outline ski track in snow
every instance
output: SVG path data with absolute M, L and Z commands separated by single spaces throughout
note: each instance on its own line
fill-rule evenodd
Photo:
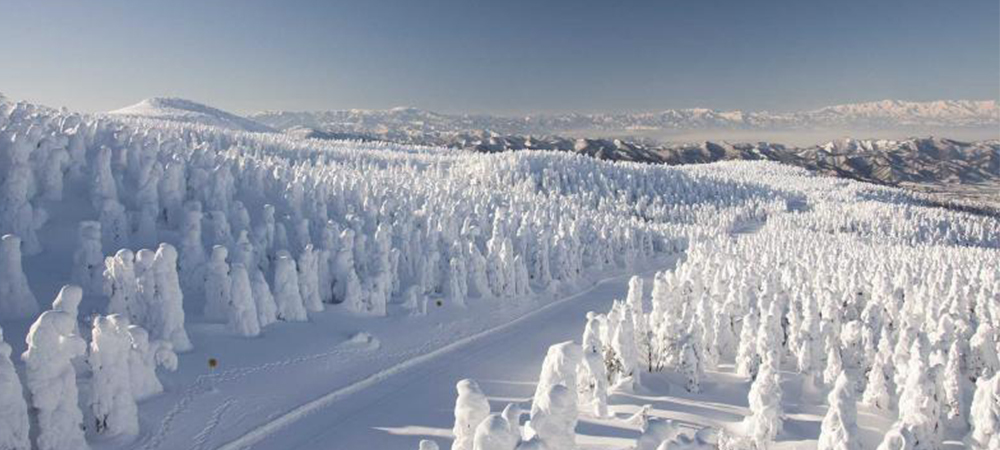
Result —
M 456 350 L 511 328 L 544 312 L 574 300 L 591 292 L 607 282 L 632 277 L 632 273 L 605 278 L 600 280 L 584 290 L 544 305 L 515 319 L 458 340 L 432 351 L 417 356 L 384 369 L 355 382 L 337 389 L 298 406 L 258 426 L 239 437 L 219 446 L 216 450 L 238 450 L 248 448 L 297 421 L 342 399 L 430 361 L 451 353 Z

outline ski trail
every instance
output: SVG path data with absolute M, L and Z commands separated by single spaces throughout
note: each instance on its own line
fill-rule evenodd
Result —
M 630 277 L 634 274 L 629 273 L 603 279 L 584 290 L 544 305 L 513 320 L 458 340 L 430 352 L 422 354 L 377 372 L 348 385 L 330 392 L 296 407 L 218 447 L 217 450 L 239 450 L 248 448 L 295 422 L 338 401 L 355 393 L 371 387 L 387 379 L 461 348 L 465 346 L 509 329 L 542 313 L 590 293 L 605 283 Z

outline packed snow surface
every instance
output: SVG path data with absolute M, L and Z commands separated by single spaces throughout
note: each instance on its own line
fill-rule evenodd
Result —
M 906 191 L 822 176 L 772 162 L 739 161 L 675 167 L 606 161 L 560 152 L 479 153 L 377 142 L 324 141 L 276 133 L 249 133 L 218 122 L 114 114 L 89 116 L 0 100 L 0 288 L 0 382 L 1 414 L 0 443 L 23 449 L 26 434 L 36 448 L 155 449 L 404 449 L 450 447 L 476 449 L 766 448 L 952 448 L 997 446 L 998 340 L 1000 293 L 1000 223 L 993 217 L 935 208 Z

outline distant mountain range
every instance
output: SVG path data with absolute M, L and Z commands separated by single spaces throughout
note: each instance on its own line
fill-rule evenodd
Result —
M 688 144 L 666 144 L 650 139 L 577 138 L 557 135 L 558 129 L 665 128 L 697 127 L 719 129 L 738 127 L 808 127 L 833 126 L 898 127 L 1000 127 L 996 101 L 944 101 L 923 103 L 891 101 L 834 106 L 807 112 L 786 114 L 722 112 L 701 109 L 671 110 L 657 113 L 590 115 L 577 114 L 530 116 L 519 118 L 442 114 L 410 108 L 375 111 L 357 110 L 319 112 L 268 112 L 242 117 L 185 99 L 153 98 L 108 114 L 195 123 L 254 132 L 281 132 L 300 139 L 353 140 L 383 140 L 401 143 L 459 148 L 481 152 L 548 150 L 573 152 L 601 159 L 675 165 L 731 160 L 771 160 L 802 167 L 821 173 L 893 186 L 933 185 L 956 186 L 986 186 L 984 193 L 975 198 L 1000 198 L 1000 140 L 969 142 L 939 138 L 916 138 L 897 140 L 836 140 L 825 144 L 800 147 L 765 142 L 734 143 L 710 141 Z
M 458 114 L 443 114 L 412 108 L 395 108 L 387 110 L 344 110 L 313 112 L 263 112 L 250 115 L 251 119 L 281 130 L 296 127 L 305 127 L 327 132 L 365 133 L 394 140 L 414 135 L 476 131 L 491 131 L 502 135 L 559 134 L 569 131 L 590 130 L 633 132 L 657 130 L 703 130 L 707 129 L 750 130 L 790 130 L 836 128 L 871 129 L 932 127 L 941 128 L 1000 128 L 1000 108 L 995 100 L 976 101 L 956 100 L 926 102 L 884 101 L 831 106 L 809 111 L 786 113 L 719 111 L 699 108 L 667 110 L 656 112 L 608 114 L 547 114 L 516 117 Z

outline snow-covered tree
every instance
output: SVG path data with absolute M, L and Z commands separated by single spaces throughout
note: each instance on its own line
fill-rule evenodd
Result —
M 752 385 L 748 396 L 751 415 L 744 420 L 748 435 L 759 448 L 765 447 L 781 432 L 783 423 L 783 411 L 781 405 L 782 392 L 779 381 L 779 375 L 770 364 L 763 364 Z
M 108 314 L 119 314 L 131 319 L 144 317 L 145 313 L 139 301 L 137 290 L 138 286 L 134 268 L 134 253 L 128 249 L 121 249 L 116 254 L 105 259 L 104 286 L 104 292 L 109 298 L 107 310 Z
M 204 245 L 202 241 L 202 217 L 201 204 L 197 202 L 190 202 L 185 205 L 184 217 L 181 225 L 180 234 L 181 238 L 179 250 L 178 271 L 185 295 L 191 298 L 197 298 L 204 293 L 205 267 L 207 260 Z
M 336 303 L 341 303 L 352 311 L 361 312 L 363 309 L 361 305 L 363 295 L 361 285 L 356 271 L 354 259 L 354 231 L 350 229 L 345 229 L 340 236 L 340 246 L 333 267 L 334 285 L 332 289 L 334 298 Z
M 475 430 L 472 449 L 474 450 L 514 450 L 520 441 L 520 436 L 503 415 L 498 413 L 490 414 L 479 423 Z
M 981 322 L 969 342 L 970 349 L 967 359 L 967 369 L 970 375 L 974 380 L 980 378 L 990 378 L 995 374 L 1000 372 L 1000 360 L 997 353 L 995 333 L 994 327 L 989 322 Z
M 576 381 L 578 368 L 581 362 L 582 354 L 580 346 L 571 341 L 567 341 L 550 346 L 543 361 L 539 379 L 533 399 L 533 404 L 539 404 L 543 402 L 543 397 L 547 395 L 550 387 L 559 384 L 567 387 L 574 394 L 573 401 L 575 410 L 577 388 Z M 534 415 L 535 406 L 532 410 Z
M 841 372 L 835 380 L 833 389 L 828 396 L 829 408 L 822 422 L 818 445 L 818 450 L 849 450 L 861 448 L 856 422 L 857 416 L 853 385 L 848 378 L 846 372 Z
M 97 316 L 94 320 L 90 350 L 88 358 L 93 375 L 91 393 L 89 404 L 93 414 L 97 433 L 112 436 L 124 435 L 129 436 L 138 434 L 139 429 L 137 405 L 133 394 L 129 361 L 131 350 L 131 339 L 128 333 L 128 320 L 124 315 L 113 314 L 108 316 Z
M 941 443 L 942 424 L 940 420 L 940 405 L 937 396 L 936 382 L 930 373 L 926 345 L 927 337 L 921 336 L 914 341 L 910 353 L 912 358 L 907 366 L 907 373 L 899 400 L 900 422 L 914 435 L 914 448 L 918 450 L 939 448 Z
M 251 286 L 259 323 L 260 327 L 264 327 L 277 321 L 277 306 L 268 284 L 264 276 L 262 271 L 258 269 L 252 272 Z
M 702 367 L 702 363 L 698 354 L 695 349 L 697 345 L 692 342 L 686 342 L 682 347 L 682 352 L 680 362 L 681 371 L 686 378 L 686 388 L 688 392 L 697 393 L 701 391 L 700 382 L 703 372 Z
M 127 331 L 131 344 L 128 358 L 129 368 L 129 378 L 131 385 L 133 398 L 138 402 L 163 392 L 163 387 L 156 374 L 156 366 L 161 366 L 171 371 L 177 370 L 177 358 L 170 343 L 166 341 L 150 341 L 147 331 L 138 325 L 129 325 Z
M 533 401 L 531 417 L 529 424 L 530 431 L 545 444 L 546 448 L 565 449 L 571 450 L 576 448 L 576 439 L 575 430 L 578 419 L 576 392 L 562 384 L 551 385 L 539 396 Z M 539 383 L 539 388 L 543 385 Z
M 977 384 L 970 412 L 970 432 L 966 438 L 965 443 L 974 449 L 987 449 L 992 450 L 1000 447 L 1000 374 L 995 374 L 990 378 L 982 378 Z
M 277 254 L 275 263 L 274 286 L 274 297 L 277 308 L 277 318 L 286 321 L 308 321 L 307 312 L 303 304 L 299 288 L 299 283 L 295 260 L 291 256 L 286 250 L 280 250 Z
M 641 385 L 641 369 L 639 361 L 640 356 L 636 344 L 634 325 L 631 307 L 626 303 L 621 303 L 621 315 L 618 319 L 618 324 L 611 338 L 611 345 L 618 359 L 621 369 L 615 382 L 616 387 L 631 390 Z
M 3 331 L 0 327 L 0 448 L 12 450 L 30 450 L 31 446 L 29 438 L 29 420 L 27 407 L 22 390 L 22 386 L 10 357 L 13 348 L 4 341 Z
M 307 311 L 314 312 L 319 312 L 325 310 L 320 297 L 317 255 L 313 248 L 312 244 L 306 244 L 303 248 L 299 256 L 297 267 L 300 294 L 303 300 L 303 304 Z
M 232 284 L 230 294 L 230 303 L 227 308 L 227 327 L 234 334 L 245 337 L 257 336 L 260 332 L 260 326 L 251 283 L 246 269 L 242 263 L 237 263 L 232 266 L 230 276 Z
M 78 404 L 78 392 L 76 384 L 76 373 L 71 360 L 86 353 L 86 343 L 79 337 L 72 334 L 75 320 L 63 311 L 47 311 L 42 313 L 30 328 L 26 340 L 28 347 L 22 356 L 25 366 L 26 387 L 31 394 L 31 404 L 37 416 L 38 434 L 35 445 L 40 450 L 88 449 L 82 425 L 83 415 Z
M 15 235 L 4 235 L 0 241 L 0 318 L 8 319 L 24 319 L 32 317 L 38 314 L 39 309 L 37 301 L 29 286 L 21 265 L 21 240 Z
M 52 309 L 58 311 L 62 311 L 68 314 L 73 320 L 74 329 L 72 334 L 79 335 L 79 326 L 78 322 L 79 310 L 79 305 L 82 300 L 83 292 L 79 286 L 71 285 L 65 285 L 60 290 L 52 304 Z
M 114 249 L 119 249 L 128 247 L 131 242 L 131 229 L 127 215 L 125 206 L 115 200 L 108 199 L 103 202 L 100 209 L 99 219 L 101 226 L 103 248 Z
M 174 247 L 164 243 L 159 246 L 154 257 L 153 269 L 155 276 L 155 283 L 156 289 L 153 302 L 148 309 L 150 319 L 148 323 L 150 336 L 155 340 L 164 340 L 172 344 L 173 350 L 183 352 L 192 349 L 192 345 L 184 327 L 185 317 L 183 306 L 183 297 L 177 267 L 177 253 Z
M 604 345 L 601 341 L 599 335 L 600 321 L 592 311 L 587 313 L 587 322 L 582 339 L 582 359 L 578 369 L 577 386 L 581 393 L 581 409 L 588 411 L 596 417 L 602 418 L 608 416 L 607 405 L 607 376 L 604 359 Z
M 893 378 L 886 373 L 887 368 L 886 365 L 891 364 L 891 360 L 888 355 L 881 355 L 876 356 L 875 362 L 869 371 L 866 386 L 862 398 L 863 404 L 878 410 L 885 411 L 889 411 L 892 407 L 893 394 L 896 390 L 892 383 Z
M 737 352 L 736 361 L 737 373 L 742 376 L 752 379 L 756 379 L 760 364 L 760 357 L 757 352 L 756 340 L 755 338 L 759 325 L 758 314 L 756 310 L 752 310 L 743 317 L 739 344 Z
M 948 352 L 948 358 L 943 370 L 943 376 L 942 385 L 944 397 L 943 402 L 946 418 L 953 423 L 964 423 L 963 377 L 960 366 L 961 362 L 961 353 L 958 341 L 953 341 Z
M 102 292 L 103 286 L 105 262 L 101 241 L 101 226 L 99 221 L 82 221 L 79 225 L 78 234 L 79 244 L 73 255 L 73 261 L 72 280 L 83 288 L 87 294 L 98 294 Z
M 223 245 L 215 245 L 212 250 L 211 256 L 205 267 L 204 283 L 205 299 L 203 314 L 208 319 L 216 321 L 226 320 L 228 314 L 226 309 L 230 306 L 232 282 L 230 278 L 230 268 L 227 261 L 228 251 Z
M 454 439 L 451 450 L 473 450 L 474 440 L 477 426 L 490 414 L 490 407 L 488 401 L 476 382 L 470 379 L 464 379 L 457 382 L 456 389 L 458 393 L 454 412 L 455 420 L 453 431 Z

